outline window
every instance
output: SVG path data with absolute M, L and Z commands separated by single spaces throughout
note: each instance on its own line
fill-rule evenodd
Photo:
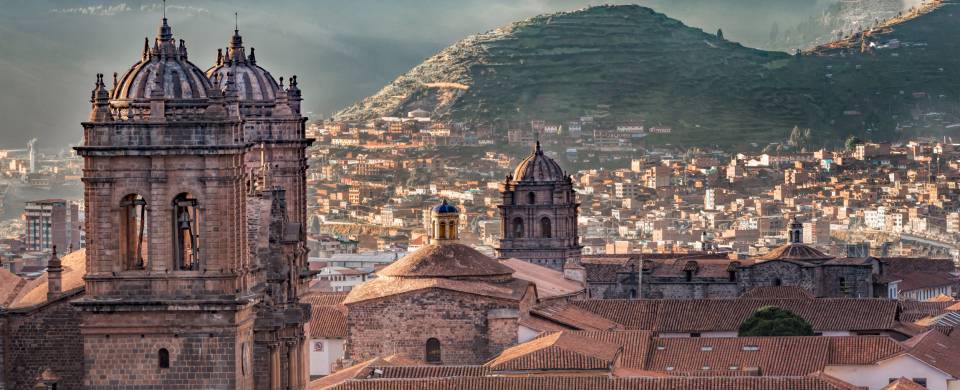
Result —
M 633 288 L 631 288 L 629 294 L 631 299 L 633 299 L 637 298 L 637 290 Z
M 522 238 L 524 233 L 523 219 L 518 217 L 513 220 L 513 237 L 516 238 Z
M 158 351 L 158 367 L 161 368 L 169 368 L 170 364 L 169 355 L 168 349 L 162 348 Z
M 729 280 L 730 282 L 734 282 L 737 280 L 736 275 L 736 271 L 729 271 L 728 276 L 729 276 Z
M 781 286 L 782 284 L 782 280 L 780 278 L 776 278 L 773 283 L 774 286 Z
M 426 362 L 431 363 L 438 364 L 442 362 L 441 357 L 441 348 L 439 340 L 435 338 L 429 338 L 426 342 Z
M 685 270 L 684 272 L 685 274 L 685 278 L 686 282 L 691 282 L 693 277 L 693 271 L 689 270 Z
M 541 233 L 542 238 L 552 238 L 551 220 L 547 217 L 543 217 L 540 221 Z
M 198 201 L 186 193 L 182 193 L 174 198 L 173 204 L 174 242 L 174 263 L 176 268 L 182 270 L 199 270 L 199 240 Z
M 314 346 L 313 350 L 316 352 L 323 352 L 324 348 L 323 343 L 322 341 L 316 341 L 318 342 L 314 342 Z
M 130 270 L 137 269 L 145 269 L 147 256 L 147 220 L 147 204 L 144 198 L 137 194 L 129 194 L 122 199 L 120 205 L 120 250 L 124 269 Z
M 690 337 L 701 337 L 701 333 L 697 332 L 692 332 L 691 334 L 690 332 Z
M 917 384 L 921 386 L 926 387 L 927 385 L 927 379 L 925 378 L 912 378 L 911 380 Z
M 536 196 L 534 192 L 529 192 L 527 195 L 528 204 L 535 204 L 536 202 Z

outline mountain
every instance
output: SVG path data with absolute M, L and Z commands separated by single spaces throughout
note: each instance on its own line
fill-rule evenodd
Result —
M 371 96 L 335 115 L 337 120 L 361 120 L 404 113 L 422 107 L 440 119 L 504 125 L 534 119 L 565 121 L 584 115 L 608 116 L 613 120 L 642 120 L 647 124 L 673 127 L 672 135 L 656 136 L 658 141 L 692 144 L 736 144 L 785 140 L 793 126 L 812 129 L 814 144 L 833 144 L 852 134 L 879 140 L 901 137 L 905 129 L 932 125 L 931 132 L 957 118 L 960 83 L 958 60 L 960 23 L 956 0 L 942 0 L 915 13 L 799 55 L 753 49 L 691 27 L 648 8 L 637 6 L 598 6 L 576 11 L 539 16 L 465 39 L 439 52 Z

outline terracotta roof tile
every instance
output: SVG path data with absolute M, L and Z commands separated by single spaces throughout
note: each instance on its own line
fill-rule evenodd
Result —
M 407 255 L 379 271 L 377 275 L 400 277 L 460 277 L 507 276 L 513 273 L 512 269 L 483 254 L 468 246 L 456 243 L 429 245 Z
M 926 387 L 922 386 L 911 380 L 904 377 L 902 377 L 886 385 L 880 390 L 926 390 Z
M 570 390 L 606 389 L 615 390 L 637 389 L 642 390 L 676 390 L 680 389 L 727 390 L 781 390 L 785 389 L 804 390 L 821 390 L 852 389 L 854 387 L 816 377 L 728 377 L 684 378 L 680 377 L 660 378 L 616 378 L 589 376 L 534 376 L 532 377 L 477 377 L 413 379 L 354 380 L 345 382 L 333 388 L 340 390 L 448 390 L 453 389 L 490 390 L 531 390 L 535 389 Z M 311 386 L 311 390 L 320 388 Z
M 813 247 L 803 244 L 785 244 L 770 251 L 763 255 L 756 257 L 757 261 L 782 260 L 808 262 L 825 261 L 834 257 L 827 255 Z
M 537 291 L 539 299 L 548 299 L 566 296 L 576 295 L 584 292 L 585 288 L 578 282 L 565 278 L 563 273 L 547 267 L 531 263 L 517 259 L 506 259 L 499 262 L 504 265 L 508 266 L 514 271 L 513 277 L 529 281 L 533 283 L 537 286 Z
M 435 288 L 449 290 L 478 295 L 518 301 L 522 299 L 530 282 L 524 280 L 516 279 L 505 282 L 498 283 L 479 280 L 464 280 L 441 278 L 407 278 L 379 277 L 354 287 L 349 293 L 343 303 L 348 305 L 363 301 L 401 294 L 414 291 Z
M 620 345 L 582 336 L 571 332 L 561 331 L 543 336 L 507 349 L 496 357 L 485 364 L 485 366 L 498 371 L 551 370 L 610 370 L 621 349 Z
M 789 310 L 809 321 L 815 330 L 873 330 L 888 329 L 896 325 L 897 301 L 881 299 L 820 298 L 811 300 L 807 299 L 725 299 L 655 300 L 592 300 L 572 301 L 569 305 L 594 313 L 627 329 L 655 330 L 661 332 L 689 332 L 736 331 L 744 320 L 759 308 L 767 305 L 778 306 Z M 550 312 L 537 312 L 549 319 Z M 561 308 L 552 311 L 562 313 Z
M 960 359 L 957 358 L 957 351 L 960 351 L 960 336 L 948 336 L 936 330 L 931 330 L 916 336 L 903 342 L 909 354 L 949 374 L 954 377 L 960 377 Z
M 814 297 L 806 290 L 798 286 L 763 286 L 753 288 L 743 294 L 740 298 L 782 299 L 813 299 Z
M 63 270 L 61 274 L 61 291 L 66 292 L 84 287 L 84 282 L 83 278 L 86 273 L 86 258 L 85 249 L 80 249 L 64 256 L 61 259 Z M 47 273 L 45 273 L 39 277 L 30 281 L 20 290 L 19 294 L 10 305 L 11 308 L 22 308 L 37 305 L 47 301 L 48 286 Z

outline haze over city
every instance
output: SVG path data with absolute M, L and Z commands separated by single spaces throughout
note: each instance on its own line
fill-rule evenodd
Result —
M 960 0 L 655 0 L 593 4 L 579 0 L 489 1 L 131 1 L 8 0 L 0 8 L 0 207 L 0 390 L 40 389 L 139 390 L 565 389 L 948 390 L 960 388 L 960 37 Z

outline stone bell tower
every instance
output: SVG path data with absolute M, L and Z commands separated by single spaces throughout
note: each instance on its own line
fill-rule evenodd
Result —
M 581 248 L 578 238 L 577 219 L 579 203 L 577 203 L 572 180 L 560 167 L 556 161 L 545 155 L 538 140 L 531 154 L 516 167 L 512 175 L 508 175 L 500 187 L 502 202 L 499 207 L 501 216 L 501 237 L 497 253 L 499 259 L 515 258 L 561 270 L 566 263 L 580 264 Z
M 261 299 L 255 286 L 259 264 L 248 254 L 244 157 L 251 146 L 244 139 L 242 120 L 236 110 L 235 85 L 227 85 L 223 91 L 211 84 L 205 73 L 189 61 L 184 40 L 176 41 L 165 17 L 153 42 L 145 41 L 140 60 L 119 78 L 115 73 L 109 90 L 99 74 L 91 97 L 92 111 L 89 120 L 83 123 L 85 141 L 76 150 L 84 159 L 83 176 L 87 235 L 86 294 L 74 304 L 81 311 L 84 352 L 84 388 L 127 388 L 254 389 L 253 355 L 255 304 Z M 303 388 L 294 380 L 292 388 Z

